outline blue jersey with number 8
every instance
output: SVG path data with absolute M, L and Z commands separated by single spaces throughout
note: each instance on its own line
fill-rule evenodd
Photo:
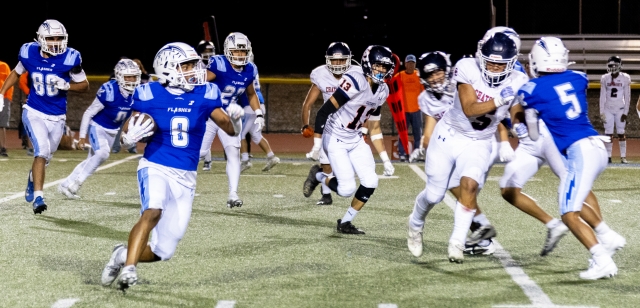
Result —
M 587 76 L 581 72 L 568 70 L 561 73 L 553 73 L 533 79 L 519 89 L 518 93 L 525 108 L 532 108 L 537 110 L 540 118 L 544 121 L 561 153 L 565 154 L 568 147 L 578 140 L 591 136 L 598 135 L 588 118 L 588 105 L 586 94 L 588 83 Z
M 198 166 L 200 149 L 206 128 L 206 122 L 214 109 L 223 107 L 220 98 L 220 92 L 217 86 L 211 83 L 195 87 L 192 91 L 177 95 L 170 93 L 159 82 L 151 82 L 137 87 L 133 97 L 132 110 L 148 114 L 155 120 L 155 131 L 148 142 L 143 155 L 148 161 L 169 167 L 190 171 L 196 171 Z

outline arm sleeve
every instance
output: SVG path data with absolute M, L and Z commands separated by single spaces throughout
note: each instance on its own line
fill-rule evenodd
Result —
M 600 86 L 600 90 L 599 109 L 599 114 L 603 114 L 604 112 L 604 105 L 606 101 L 606 85 L 605 87 L 606 81 L 606 75 L 604 75 L 601 77 Z
M 369 118 L 370 121 L 380 121 L 381 115 L 381 107 L 383 106 L 378 106 L 376 110 L 373 112 Z
M 103 109 L 104 109 L 104 106 L 100 100 L 96 97 L 92 103 L 87 109 L 84 113 L 82 119 L 79 132 L 79 138 L 86 138 L 87 133 L 89 124 L 91 120 L 97 113 Z
M 628 75 L 626 75 L 626 81 L 624 89 L 624 103 L 625 101 L 624 108 L 624 113 L 625 115 L 628 114 L 630 106 L 630 98 L 631 94 L 630 83 L 631 83 L 630 76 Z
M 71 69 L 70 73 L 71 79 L 75 82 L 81 82 L 86 80 L 87 79 L 86 74 L 81 65 L 78 65 Z

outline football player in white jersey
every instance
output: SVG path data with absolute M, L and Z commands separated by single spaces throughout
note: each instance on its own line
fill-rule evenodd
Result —
M 417 232 L 422 232 L 426 216 L 432 207 L 441 201 L 450 185 L 450 179 L 455 168 L 460 176 L 460 193 L 454 213 L 454 227 L 449 242 L 448 257 L 451 262 L 463 263 L 466 237 L 477 208 L 477 194 L 491 164 L 492 140 L 500 123 L 505 117 L 516 92 L 528 79 L 523 73 L 513 70 L 518 52 L 515 42 L 505 34 L 497 32 L 484 42 L 476 59 L 464 58 L 458 61 L 454 70 L 453 78 L 457 85 L 457 92 L 453 106 L 435 126 L 433 134 L 426 152 L 427 162 L 427 180 L 426 187 L 417 197 L 409 223 L 411 228 Z
M 607 74 L 602 75 L 600 83 L 600 116 L 604 126 L 605 134 L 613 140 L 614 124 L 619 140 L 621 163 L 626 164 L 626 142 L 625 127 L 630 104 L 630 88 L 631 80 L 628 74 L 620 71 L 622 67 L 622 59 L 618 56 L 612 56 L 608 59 L 607 66 Z M 611 163 L 612 148 L 613 142 L 606 142 L 605 144 L 609 157 L 607 162 Z
M 322 132 L 323 149 L 327 155 L 333 170 L 334 176 L 328 176 L 322 172 L 316 173 L 316 182 L 323 182 L 339 195 L 345 197 L 354 196 L 350 206 L 343 218 L 337 220 L 337 232 L 351 234 L 365 234 L 362 230 L 355 227 L 352 222 L 356 215 L 363 207 L 373 193 L 378 184 L 378 177 L 375 171 L 375 162 L 370 148 L 362 136 L 361 127 L 367 120 L 372 142 L 384 164 L 384 175 L 391 176 L 395 171 L 386 152 L 379 121 L 382 106 L 388 97 L 389 91 L 385 81 L 393 75 L 395 64 L 392 59 L 392 51 L 386 47 L 378 45 L 371 45 L 364 52 L 362 58 L 362 67 L 363 73 L 356 72 L 343 74 L 334 93 L 316 114 L 315 131 Z M 360 185 L 356 190 L 356 181 L 354 175 L 354 170 L 360 181 Z
M 303 104 L 302 111 L 302 132 L 314 130 L 309 124 L 310 114 L 310 110 L 320 94 L 322 94 L 323 102 L 328 101 L 338 87 L 338 83 L 344 73 L 362 73 L 361 66 L 351 65 L 352 57 L 352 53 L 348 45 L 343 42 L 332 42 L 327 49 L 325 56 L 326 64 L 317 67 L 311 72 L 310 77 L 312 84 Z M 320 162 L 320 166 L 316 165 L 312 166 L 308 177 L 303 186 L 303 193 L 305 197 L 309 197 L 316 187 L 315 183 L 315 174 L 320 171 L 324 172 L 328 176 L 332 176 L 332 170 L 327 157 L 324 151 L 322 151 L 322 131 L 313 133 L 314 141 L 314 145 L 311 151 L 305 155 L 309 159 Z M 322 196 L 316 205 L 328 205 L 332 204 L 331 189 L 325 184 L 321 182 Z

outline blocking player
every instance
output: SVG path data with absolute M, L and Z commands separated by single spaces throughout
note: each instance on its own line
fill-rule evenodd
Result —
M 621 163 L 626 164 L 626 142 L 625 127 L 630 104 L 630 87 L 631 81 L 630 77 L 627 73 L 621 72 L 622 64 L 622 59 L 618 56 L 611 56 L 607 62 L 607 74 L 602 75 L 601 79 L 600 98 L 599 102 L 600 106 L 600 117 L 604 125 L 605 133 L 613 141 L 614 124 L 619 140 Z M 608 162 L 611 163 L 611 159 L 613 142 L 605 142 L 608 155 Z
M 108 159 L 114 141 L 123 121 L 129 117 L 131 112 L 132 95 L 136 87 L 140 84 L 142 71 L 134 61 L 129 59 L 121 59 L 114 68 L 115 79 L 109 80 L 100 87 L 94 100 L 84 113 L 81 123 L 79 133 L 78 147 L 82 149 L 89 143 L 88 158 L 78 164 L 72 172 L 58 187 L 58 191 L 69 198 L 75 199 L 79 198 L 77 192 L 88 177 L 93 174 L 100 165 Z M 87 133 L 90 137 L 87 142 Z
M 19 62 L 7 78 L 0 90 L 0 96 L 4 96 L 5 92 L 16 83 L 23 73 L 28 72 L 31 79 L 30 90 L 26 103 L 23 108 L 22 119 L 34 148 L 34 160 L 28 176 L 28 181 L 25 193 L 25 200 L 33 203 L 33 212 L 38 215 L 47 209 L 43 192 L 45 176 L 45 169 L 57 149 L 65 129 L 67 98 L 68 91 L 85 92 L 89 91 L 89 84 L 81 65 L 82 61 L 80 53 L 76 50 L 67 46 L 68 42 L 68 34 L 63 24 L 56 20 L 47 19 L 38 28 L 36 42 L 27 43 L 21 46 L 18 58 Z
M 394 169 L 386 152 L 380 125 L 381 108 L 390 92 L 384 81 L 393 75 L 395 64 L 392 60 L 392 51 L 386 47 L 378 45 L 371 45 L 364 52 L 362 58 L 362 73 L 355 72 L 343 74 L 334 93 L 323 105 L 316 115 L 315 126 L 315 132 L 322 132 L 323 149 L 329 160 L 333 170 L 334 176 L 328 176 L 323 172 L 316 173 L 316 182 L 323 182 L 340 196 L 347 197 L 354 195 L 350 207 L 342 218 L 337 220 L 337 232 L 351 234 L 364 234 L 365 232 L 359 229 L 352 224 L 353 219 L 363 207 L 373 193 L 378 184 L 378 177 L 375 171 L 375 162 L 370 148 L 362 137 L 361 127 L 367 120 L 372 142 L 384 164 L 384 175 L 389 176 L 393 175 Z M 354 170 L 360 181 L 360 186 L 356 189 L 356 182 L 354 176 Z
M 225 108 L 232 104 L 238 104 L 239 95 L 246 93 L 250 105 L 256 115 L 255 128 L 261 130 L 264 125 L 264 116 L 253 83 L 257 74 L 256 66 L 249 61 L 252 54 L 251 43 L 243 33 L 233 32 L 226 37 L 224 43 L 224 55 L 216 55 L 211 57 L 207 69 L 207 80 L 216 84 L 222 90 L 221 99 Z M 227 159 L 226 173 L 228 177 L 229 192 L 226 206 L 230 208 L 243 206 L 243 202 L 237 194 L 241 170 L 240 163 L 240 135 L 230 137 L 225 131 L 220 129 L 212 120 L 208 120 L 206 133 L 203 139 L 200 155 L 203 159 L 210 151 L 213 140 L 217 134 L 223 146 Z M 267 164 L 275 165 L 275 155 L 271 160 L 267 158 Z
M 266 138 L 262 137 L 262 128 L 258 129 L 258 125 L 253 124 L 257 118 L 257 116 L 250 105 L 246 93 L 239 96 L 239 105 L 245 109 L 245 116 L 243 130 L 241 134 L 242 137 L 249 135 L 254 143 L 259 145 L 262 150 L 266 153 L 267 159 L 267 164 L 263 167 L 262 171 L 268 171 L 280 162 L 279 158 L 275 156 Z M 241 141 L 240 151 L 241 155 L 241 172 L 242 172 L 252 167 L 252 163 L 249 159 L 249 144 L 247 138 L 242 138 Z M 263 96 L 260 90 L 259 75 L 256 68 L 256 74 L 253 85 L 260 103 L 260 109 L 264 115 L 266 111 L 265 109 Z M 253 63 L 253 52 L 249 62 Z
M 310 114 L 311 108 L 321 93 L 324 102 L 328 101 L 338 87 L 338 83 L 344 73 L 355 73 L 362 74 L 362 68 L 359 66 L 351 66 L 352 53 L 348 45 L 343 42 L 332 42 L 327 49 L 325 55 L 325 65 L 318 66 L 311 72 L 310 77 L 312 84 L 303 104 L 302 111 L 302 127 L 301 131 L 309 130 L 313 130 L 309 124 Z M 322 149 L 322 131 L 317 131 L 313 133 L 314 141 L 314 145 L 311 151 L 305 155 L 307 158 L 315 161 L 319 161 L 320 165 L 313 165 L 310 170 L 309 175 L 303 186 L 303 193 L 305 197 L 309 197 L 315 189 L 315 174 L 320 171 L 326 174 L 326 176 L 333 176 L 331 166 L 325 152 Z M 322 196 L 316 205 L 329 205 L 333 202 L 331 194 L 331 189 L 324 183 L 320 183 Z
M 611 277 L 617 274 L 618 269 L 612 258 L 613 254 L 626 244 L 626 240 L 612 230 L 602 221 L 596 224 L 588 211 L 583 211 L 583 204 L 592 187 L 594 182 L 601 172 L 605 170 L 607 163 L 607 153 L 602 139 L 609 139 L 604 136 L 599 136 L 588 119 L 588 106 L 586 95 L 588 80 L 584 73 L 568 70 L 568 51 L 561 40 L 555 37 L 541 37 L 534 45 L 529 55 L 530 67 L 535 78 L 523 86 L 518 92 L 519 98 L 514 105 L 512 112 L 515 118 L 526 119 L 529 135 L 534 142 L 540 137 L 538 127 L 538 117 L 544 121 L 559 151 L 566 156 L 566 176 L 561 179 L 558 196 L 559 208 L 563 221 L 576 237 L 592 254 L 591 263 L 588 270 L 580 273 L 580 278 L 592 280 Z
M 423 229 L 426 216 L 433 206 L 442 200 L 450 184 L 450 179 L 455 168 L 459 175 L 460 196 L 457 201 L 454 213 L 454 227 L 449 241 L 448 252 L 449 261 L 459 263 L 463 262 L 466 237 L 477 208 L 477 194 L 491 163 L 491 144 L 499 124 L 505 117 L 517 89 L 528 80 L 523 73 L 513 70 L 518 52 L 515 42 L 505 34 L 498 32 L 484 42 L 476 59 L 464 58 L 458 61 L 454 70 L 453 78 L 457 85 L 457 92 L 454 102 L 454 107 L 444 114 L 443 119 L 436 124 L 433 134 L 437 138 L 431 138 L 426 153 L 428 163 L 426 167 L 427 179 L 426 187 L 417 197 L 409 223 L 410 227 L 418 231 Z
M 138 179 L 141 205 L 140 218 L 129 234 L 128 246 L 121 244 L 115 245 L 110 259 L 102 271 L 101 284 L 107 287 L 117 280 L 118 288 L 124 290 L 137 283 L 138 278 L 136 266 L 140 262 L 152 262 L 169 260 L 174 254 L 178 243 L 184 235 L 190 219 L 195 191 L 200 149 L 206 128 L 206 119 L 211 118 L 219 129 L 231 136 L 238 136 L 241 130 L 243 111 L 238 105 L 231 104 L 224 113 L 221 92 L 215 84 L 206 82 L 206 69 L 195 49 L 186 44 L 177 42 L 165 45 L 157 53 L 154 60 L 154 71 L 158 81 L 139 86 L 133 95 L 132 117 L 126 122 L 122 139 L 125 145 L 131 145 L 150 135 L 143 156 L 138 165 Z M 147 113 L 152 119 L 144 118 L 140 113 Z

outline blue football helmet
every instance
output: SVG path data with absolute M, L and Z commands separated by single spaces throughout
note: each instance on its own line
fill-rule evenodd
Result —
M 439 51 L 435 51 L 422 54 L 418 60 L 416 66 L 419 72 L 421 81 L 425 86 L 426 90 L 437 93 L 444 93 L 450 84 L 451 76 L 451 62 L 449 56 L 443 52 Z M 444 78 L 431 83 L 427 81 L 428 77 L 438 71 L 444 71 Z
M 344 73 L 350 68 L 352 55 L 351 51 L 349 47 L 346 43 L 340 42 L 332 42 L 329 46 L 326 52 L 325 59 L 326 57 L 326 65 L 329 70 L 333 74 L 337 75 L 341 75 Z M 345 64 L 332 64 L 331 60 L 345 60 Z
M 518 50 L 515 42 L 508 35 L 501 32 L 497 32 L 483 43 L 479 53 L 477 55 L 478 61 L 484 81 L 491 87 L 498 87 L 511 73 L 517 60 Z M 487 69 L 487 62 L 506 64 L 505 69 L 501 72 L 492 72 Z
M 393 60 L 393 53 L 389 48 L 378 45 L 371 45 L 364 51 L 362 58 L 362 67 L 364 74 L 372 79 L 374 83 L 379 84 L 383 83 L 394 74 L 395 63 Z M 374 68 L 374 66 L 381 66 L 387 71 L 383 72 Z

